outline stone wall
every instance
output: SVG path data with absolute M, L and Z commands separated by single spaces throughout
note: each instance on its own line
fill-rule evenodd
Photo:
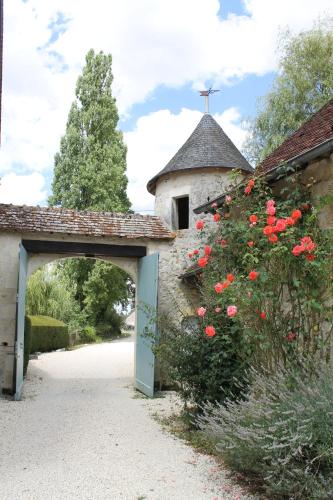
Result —
M 33 239 L 75 242 L 129 245 L 141 245 L 146 247 L 148 255 L 158 251 L 165 254 L 169 244 L 168 241 L 137 239 L 125 241 L 119 238 L 110 239 L 91 237 L 76 237 L 63 235 L 39 234 L 34 233 L 20 234 L 4 232 L 0 233 L 0 357 L 0 391 L 11 391 L 13 382 L 14 350 L 16 323 L 16 298 L 17 290 L 19 245 L 22 239 Z M 67 257 L 62 254 L 33 254 L 28 257 L 28 276 L 46 264 Z M 137 282 L 138 258 L 127 258 L 113 257 L 103 259 L 118 266 L 129 274 L 135 282 Z M 164 282 L 162 278 L 162 287 Z
M 208 199 L 213 199 L 229 188 L 231 184 L 230 169 L 216 168 L 205 168 L 205 169 L 175 172 L 160 179 L 156 184 L 155 214 L 161 218 L 168 228 L 175 231 L 176 238 L 160 249 L 159 306 L 161 312 L 171 312 L 172 317 L 179 321 L 183 316 L 194 315 L 195 309 L 199 304 L 200 298 L 198 291 L 184 284 L 178 277 L 189 267 L 190 262 L 187 256 L 188 252 L 196 248 L 202 247 L 198 232 L 194 225 L 199 218 L 206 221 L 206 227 L 214 223 L 211 215 L 206 216 L 202 214 L 196 216 L 193 212 L 194 208 L 206 203 Z M 176 230 L 172 215 L 174 209 L 173 204 L 176 197 L 189 195 L 189 229 Z

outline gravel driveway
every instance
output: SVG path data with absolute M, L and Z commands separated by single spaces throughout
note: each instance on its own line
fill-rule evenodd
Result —
M 16 402 L 0 399 L 0 500 L 70 500 L 74 499 L 91 500 L 144 500 L 197 500 L 206 499 L 215 500 L 244 498 L 239 487 L 231 482 L 217 466 L 213 459 L 196 453 L 184 443 L 166 432 L 152 417 L 152 413 L 167 414 L 175 409 L 178 405 L 175 395 L 149 400 L 137 396 L 132 386 L 134 343 L 128 340 L 87 346 L 70 352 L 56 352 L 44 354 L 30 363 L 22 401 Z

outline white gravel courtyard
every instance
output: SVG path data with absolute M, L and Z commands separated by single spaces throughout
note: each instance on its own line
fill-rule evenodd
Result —
M 46 353 L 30 363 L 22 401 L 0 400 L 0 500 L 70 500 L 74 499 L 91 500 L 170 500 L 197 500 L 204 499 L 217 500 L 250 498 L 242 495 L 240 488 L 226 477 L 213 459 L 197 453 L 184 443 L 163 430 L 160 424 L 151 417 L 154 412 L 164 413 L 173 411 L 178 405 L 174 395 L 152 400 L 137 397 L 133 389 L 133 372 L 134 342 L 126 340 L 90 345 L 73 351 Z

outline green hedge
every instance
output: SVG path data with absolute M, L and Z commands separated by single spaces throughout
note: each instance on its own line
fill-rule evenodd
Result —
M 30 343 L 29 353 L 38 352 L 46 352 L 70 346 L 69 345 L 69 339 L 68 326 L 62 322 L 53 318 L 46 316 L 26 316 L 25 339 L 26 346 L 25 353 L 27 352 L 29 343 Z

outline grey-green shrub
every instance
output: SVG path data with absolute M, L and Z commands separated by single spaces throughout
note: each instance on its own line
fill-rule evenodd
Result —
M 253 475 L 263 481 L 265 493 L 273 497 L 289 499 L 326 499 L 333 498 L 333 375 L 331 367 L 324 367 L 311 373 L 302 370 L 297 373 L 279 369 L 273 377 L 251 371 L 252 391 L 243 400 L 233 401 L 229 400 L 224 404 L 206 404 L 204 410 L 204 415 L 197 420 L 201 429 L 215 440 L 217 449 L 225 460 L 233 469 Z
M 53 318 L 46 316 L 26 316 L 25 339 L 30 338 L 30 352 L 46 352 L 62 348 L 65 348 L 69 346 L 69 339 L 68 326 L 62 322 Z

